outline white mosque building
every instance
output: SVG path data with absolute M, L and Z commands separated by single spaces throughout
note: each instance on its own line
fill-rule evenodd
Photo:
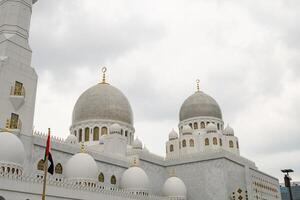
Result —
M 73 117 L 69 135 L 66 140 L 53 137 L 51 150 L 55 164 L 55 174 L 48 174 L 46 199 L 49 200 L 181 200 L 281 200 L 278 179 L 260 171 L 252 161 L 240 156 L 238 139 L 230 126 L 224 127 L 221 110 L 217 102 L 207 94 L 198 89 L 185 100 L 180 109 L 178 131 L 172 130 L 169 134 L 169 139 L 166 143 L 166 155 L 162 157 L 149 152 L 136 136 L 134 125 L 133 114 L 129 101 L 121 91 L 106 81 L 104 76 L 103 81 L 86 90 L 78 99 L 73 111 Z M 0 0 L 0 127 L 2 127 L 0 134 L 0 200 L 41 200 L 46 134 L 33 131 L 33 121 L 37 83 L 37 74 L 31 66 L 32 51 L 28 43 L 32 6 L 37 0 Z

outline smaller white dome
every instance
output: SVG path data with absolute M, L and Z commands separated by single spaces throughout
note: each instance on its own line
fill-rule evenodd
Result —
M 96 163 L 92 156 L 86 153 L 77 153 L 70 158 L 66 164 L 65 170 L 65 174 L 66 178 L 71 179 L 75 179 L 92 180 L 96 180 L 98 175 L 98 168 Z
M 172 130 L 169 134 L 169 140 L 173 140 L 178 138 L 178 136 L 177 132 L 173 129 Z
M 149 191 L 149 179 L 147 175 L 144 170 L 139 167 L 135 166 L 134 166 L 132 167 L 131 167 L 124 172 L 121 178 L 121 188 L 125 190 L 134 191 Z
M 218 131 L 217 126 L 213 123 L 209 123 L 206 128 L 207 132 L 207 133 L 211 133 L 216 132 Z
M 133 143 L 132 145 L 133 149 L 142 149 L 143 148 L 143 144 L 142 144 L 141 140 L 140 140 L 137 138 L 136 138 Z
M 224 133 L 225 135 L 229 135 L 233 136 L 234 135 L 234 131 L 233 128 L 228 125 L 227 125 L 225 129 L 224 128 Z
M 19 138 L 15 135 L 13 133 L 5 132 L 0 132 L 0 163 L 10 164 L 17 165 L 21 167 L 23 167 L 24 162 L 25 158 L 25 150 L 23 144 Z
M 186 186 L 185 185 L 183 181 L 177 177 L 173 177 L 175 176 L 168 178 L 164 184 L 163 187 L 162 191 L 165 196 L 170 197 L 177 197 L 186 198 L 187 192 Z
M 192 134 L 193 133 L 193 129 L 188 125 L 184 125 L 182 129 L 182 134 L 187 135 L 188 134 Z
M 77 138 L 75 135 L 71 134 L 67 137 L 67 138 L 65 142 L 69 144 L 77 144 L 78 143 Z
M 121 134 L 121 126 L 119 124 L 115 123 L 111 125 L 109 131 L 110 129 L 110 134 L 116 134 L 114 133 Z

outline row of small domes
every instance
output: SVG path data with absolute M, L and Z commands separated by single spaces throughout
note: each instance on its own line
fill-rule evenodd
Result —
M 212 123 L 209 123 L 206 128 L 206 130 L 208 133 L 211 132 L 217 132 L 218 130 L 216 125 Z M 188 125 L 184 125 L 181 132 L 183 133 L 181 134 L 191 134 L 193 133 L 193 129 Z M 227 126 L 224 130 L 224 134 L 227 135 L 234 135 L 234 131 L 233 128 L 228 125 Z M 176 139 L 178 138 L 178 134 L 173 128 L 172 130 L 169 134 L 169 140 Z
M 86 153 L 77 153 L 70 158 L 66 164 L 65 177 L 71 180 L 95 181 L 98 174 L 98 167 L 93 157 Z M 23 144 L 17 136 L 11 133 L 7 132 L 0 132 L 0 164 L 8 164 L 15 165 L 21 167 L 23 166 L 25 159 L 25 150 Z M 144 170 L 137 166 L 133 166 L 128 169 L 123 173 L 120 184 L 121 188 L 125 190 L 132 191 L 150 191 L 149 179 L 147 175 Z M 174 176 L 167 179 L 163 187 L 163 191 L 164 195 L 168 196 L 177 197 L 186 197 L 186 189 L 185 185 L 182 180 Z M 142 145 L 141 140 L 135 139 L 136 146 L 141 147 Z
M 98 174 L 98 168 L 96 163 L 94 159 L 89 154 L 85 153 L 77 153 L 69 159 L 66 165 L 65 175 L 68 179 L 72 180 L 77 180 L 94 181 Z M 143 169 L 137 166 L 133 166 L 124 171 L 121 178 L 120 185 L 121 188 L 127 191 L 136 192 L 150 192 L 150 183 L 149 179 L 147 175 Z M 182 180 L 177 177 L 173 176 L 164 182 L 163 190 L 163 194 L 167 196 L 178 197 L 186 197 L 186 187 Z

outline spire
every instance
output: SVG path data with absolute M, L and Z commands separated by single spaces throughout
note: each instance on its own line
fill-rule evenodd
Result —
M 106 74 L 107 68 L 106 67 L 102 67 L 102 82 L 100 83 L 105 84 L 106 84 Z
M 131 167 L 137 167 L 138 165 L 138 158 L 137 157 L 133 157 L 133 159 Z
M 80 153 L 86 153 L 86 151 L 85 146 L 83 142 L 81 142 L 80 145 Z
M 196 80 L 197 88 L 196 92 L 199 92 L 200 90 L 200 80 L 198 79 Z

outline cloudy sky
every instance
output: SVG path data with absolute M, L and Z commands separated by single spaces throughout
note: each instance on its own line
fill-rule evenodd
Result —
M 69 133 L 69 129 L 73 107 L 77 99 L 82 92 L 99 81 L 101 66 L 107 66 L 109 83 L 121 89 L 130 101 L 134 114 L 136 134 L 152 152 L 164 155 L 164 144 L 171 129 L 177 127 L 179 109 L 184 100 L 195 91 L 195 80 L 199 78 L 201 82 L 201 89 L 215 98 L 221 106 L 225 123 L 229 123 L 234 129 L 240 141 L 242 155 L 256 162 L 260 169 L 282 179 L 280 169 L 288 167 L 296 171 L 293 175 L 296 180 L 300 180 L 300 39 L 300 0 L 246 0 L 242 1 L 228 0 L 110 0 L 68 0 L 50 1 L 40 0 L 34 7 L 31 26 L 31 46 L 33 50 L 33 64 L 39 75 L 39 80 L 35 120 L 35 129 L 45 132 L 50 126 L 56 136 L 66 137 Z

